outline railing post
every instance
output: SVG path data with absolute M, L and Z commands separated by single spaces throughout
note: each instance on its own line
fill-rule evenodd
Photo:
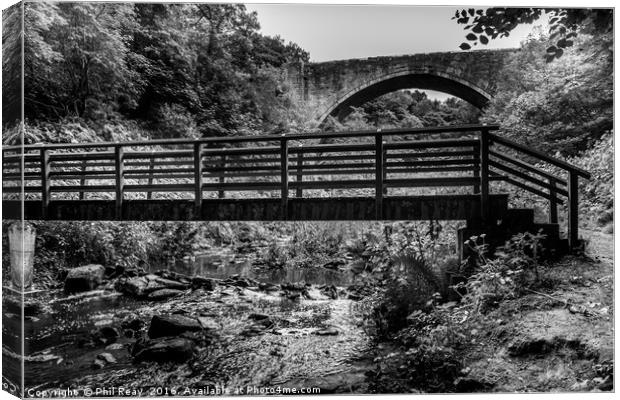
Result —
M 147 198 L 148 200 L 152 199 L 152 193 L 151 186 L 153 185 L 154 169 L 155 164 L 154 163 L 154 151 L 151 151 L 151 155 L 149 159 L 149 173 L 148 184 L 149 188 L 147 192 Z
M 382 170 L 383 168 L 382 179 L 383 180 L 382 184 L 383 190 L 382 188 L 382 193 L 384 196 L 387 195 L 388 188 L 387 187 L 384 183 L 387 179 L 387 165 L 386 167 L 387 159 L 387 150 L 383 147 L 382 154 Z M 382 148 L 384 144 L 385 144 L 382 140 Z
M 569 250 L 571 251 L 578 246 L 578 174 L 574 171 L 569 171 L 568 192 L 569 192 L 568 203 L 568 232 Z
M 281 163 L 281 212 L 282 220 L 288 220 L 288 194 L 289 190 L 288 173 L 288 141 L 283 134 L 280 141 L 281 153 L 280 151 Z
M 117 221 L 122 219 L 123 202 L 124 192 L 124 164 L 123 160 L 124 154 L 124 150 L 122 146 L 117 144 L 115 147 L 115 179 L 116 183 L 115 204 L 115 214 Z
M 303 148 L 302 144 L 299 144 L 298 149 L 299 150 L 297 156 L 297 166 L 296 181 L 298 185 L 296 189 L 296 198 L 302 198 L 303 196 L 303 190 L 301 186 L 300 186 L 303 180 L 303 170 L 302 172 L 303 166 Z
M 557 208 L 558 205 L 556 189 L 557 186 L 555 178 L 549 178 L 549 182 L 550 186 L 549 191 L 550 196 L 549 199 L 549 223 L 558 223 L 558 212 Z
M 375 216 L 376 220 L 383 220 L 383 201 L 384 179 L 384 161 L 383 140 L 380 129 L 378 129 L 375 135 L 375 154 L 376 158 L 375 163 L 376 170 L 375 175 L 376 184 L 375 191 L 375 210 L 376 214 Z
M 194 209 L 195 219 L 201 220 L 202 216 L 202 199 L 203 177 L 202 152 L 202 146 L 203 146 L 201 142 L 195 142 L 193 151 L 194 171 Z
M 489 129 L 483 128 L 480 134 L 480 196 L 481 218 L 483 224 L 486 225 L 490 223 L 489 216 L 490 218 L 489 189 Z
M 43 219 L 47 219 L 51 194 L 50 193 L 50 171 L 49 154 L 49 150 L 42 148 L 40 151 L 41 180 L 41 190 L 42 188 L 41 197 L 41 215 Z
M 82 176 L 80 180 L 80 186 L 85 186 L 86 182 L 86 177 L 85 177 L 87 170 L 87 161 L 85 158 L 82 162 L 81 166 L 81 170 Z M 79 200 L 84 200 L 85 196 L 85 192 L 80 190 L 79 195 Z
M 226 155 L 222 155 L 221 157 L 220 166 L 221 171 L 218 177 L 218 181 L 221 186 L 225 183 L 225 178 L 224 174 L 226 173 Z M 218 192 L 218 198 L 224 198 L 225 196 L 225 191 L 221 188 Z
M 479 149 L 475 148 L 474 147 L 473 162 L 473 176 L 477 181 L 477 183 L 473 185 L 473 194 L 479 194 L 480 192 L 480 186 L 479 182 L 480 180 L 480 153 Z

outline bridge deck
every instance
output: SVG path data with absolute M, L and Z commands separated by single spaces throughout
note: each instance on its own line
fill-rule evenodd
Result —
M 132 220 L 352 220 L 437 219 L 477 220 L 489 224 L 506 209 L 507 197 L 491 193 L 507 193 L 515 188 L 527 191 L 548 201 L 550 222 L 558 223 L 558 206 L 568 199 L 567 216 L 569 239 L 577 243 L 578 177 L 590 177 L 587 172 L 540 152 L 490 133 L 499 126 L 470 125 L 431 128 L 279 135 L 214 137 L 195 140 L 177 139 L 119 143 L 54 144 L 2 147 L 3 218 L 21 218 L 22 199 L 25 219 Z M 561 175 L 547 172 L 539 164 L 550 164 L 564 171 Z

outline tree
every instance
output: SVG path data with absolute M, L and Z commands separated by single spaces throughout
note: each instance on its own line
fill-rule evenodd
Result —
M 458 24 L 465 25 L 464 29 L 469 32 L 465 37 L 470 43 L 464 42 L 459 46 L 463 50 L 469 50 L 473 43 L 474 47 L 479 44 L 486 45 L 493 39 L 509 36 L 511 31 L 521 24 L 530 24 L 537 20 L 544 14 L 549 15 L 549 38 L 552 43 L 546 50 L 545 58 L 548 62 L 561 57 L 566 49 L 572 46 L 579 33 L 592 34 L 605 34 L 613 31 L 613 9 L 573 9 L 551 8 L 489 8 L 485 10 L 470 8 L 456 11 L 454 18 Z
M 550 153 L 561 152 L 567 155 L 575 155 L 587 148 L 589 144 L 599 138 L 613 128 L 613 61 L 612 57 L 601 55 L 594 44 L 601 41 L 600 37 L 581 34 L 575 41 L 575 45 L 564 54 L 561 58 L 550 64 L 545 62 L 542 57 L 550 43 L 547 38 L 532 40 L 523 45 L 521 51 L 512 54 L 501 72 L 496 94 L 485 111 L 482 120 L 489 123 L 500 123 L 503 134 L 525 144 Z
M 291 113 L 292 98 L 282 76 L 287 63 L 309 60 L 309 54 L 292 42 L 287 44 L 281 38 L 260 35 L 256 13 L 249 13 L 242 4 L 165 4 L 59 3 L 31 2 L 24 5 L 25 31 L 25 116 L 32 120 L 59 121 L 67 117 L 82 121 L 96 129 L 102 129 L 106 123 L 129 118 L 138 119 L 154 136 L 193 137 L 199 135 L 249 134 L 283 128 L 295 118 Z M 19 80 L 21 43 L 19 35 L 21 24 L 20 7 L 14 7 L 4 14 L 3 51 L 6 57 L 3 66 L 4 79 L 19 89 Z M 4 92 L 6 115 L 15 120 L 20 117 L 19 100 L 13 101 L 11 97 L 19 94 L 20 89 Z M 11 104 L 17 105 L 10 110 L 6 107 Z
M 364 104 L 352 112 L 346 119 L 342 128 L 359 129 L 392 128 L 414 128 L 426 126 L 439 126 L 451 124 L 465 124 L 477 122 L 481 111 L 465 101 L 451 97 L 443 101 L 429 99 L 426 93 L 417 90 L 411 91 L 404 90 L 386 94 Z
M 61 115 L 72 114 L 80 116 L 100 108 L 100 103 L 113 105 L 124 95 L 130 101 L 136 98 L 140 90 L 140 76 L 134 73 L 131 63 L 136 61 L 128 49 L 133 18 L 132 6 L 122 4 L 84 3 L 25 3 L 24 77 L 25 113 L 29 116 Z

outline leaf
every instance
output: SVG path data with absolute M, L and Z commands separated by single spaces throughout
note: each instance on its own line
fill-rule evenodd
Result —
M 475 25 L 477 26 L 474 26 L 472 30 L 473 32 L 478 34 L 483 32 L 483 28 L 479 25 Z
M 459 18 L 457 21 L 457 23 L 461 24 L 465 24 L 468 23 L 469 19 L 468 17 L 463 17 L 465 18 Z
M 481 43 L 485 45 L 488 44 L 489 40 L 486 36 L 482 35 L 480 35 L 479 39 Z
M 459 47 L 463 50 L 467 50 L 471 49 L 471 46 L 470 45 L 466 43 L 462 43 Z
M 468 11 L 471 16 L 474 16 L 475 14 L 475 9 L 472 8 L 471 7 Z
M 546 51 L 546 52 L 551 54 L 556 52 L 557 51 L 557 47 L 552 45 L 553 46 L 548 47 Z
M 477 35 L 473 34 L 474 33 L 469 33 L 466 37 L 467 40 L 473 41 L 477 40 Z

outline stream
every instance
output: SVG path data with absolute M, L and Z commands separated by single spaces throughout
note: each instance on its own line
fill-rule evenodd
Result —
M 261 291 L 257 288 L 217 285 L 214 291 L 189 290 L 183 295 L 159 301 L 136 300 L 110 288 L 67 296 L 62 290 L 42 292 L 35 297 L 43 306 L 43 310 L 25 319 L 25 379 L 26 397 L 53 396 L 67 396 L 66 390 L 76 390 L 79 395 L 114 396 L 126 394 L 149 396 L 158 395 L 262 394 L 314 393 L 367 393 L 366 373 L 372 366 L 372 343 L 364 328 L 361 303 L 342 296 L 334 300 L 322 295 L 318 288 L 322 285 L 346 286 L 354 282 L 353 276 L 344 272 L 322 268 L 305 269 L 289 267 L 267 270 L 255 268 L 251 262 L 216 251 L 181 262 L 170 269 L 187 275 L 223 279 L 234 277 L 250 278 L 262 283 L 277 285 L 286 282 L 312 284 L 308 298 L 289 299 L 279 291 Z M 215 333 L 208 345 L 198 347 L 195 356 L 187 362 L 177 363 L 134 362 L 130 352 L 135 339 L 122 330 L 125 322 L 139 319 L 148 328 L 152 315 L 178 314 L 208 318 Z M 6 376 L 14 382 L 19 382 L 19 376 L 8 370 L 18 371 L 19 359 L 11 349 L 19 349 L 19 315 L 6 311 L 3 316 L 3 358 Z M 113 327 L 120 335 L 114 343 L 92 343 L 92 333 Z M 249 316 L 257 313 L 268 316 L 275 323 L 267 329 L 256 331 Z M 112 354 L 114 361 L 101 366 L 93 363 L 102 352 Z

